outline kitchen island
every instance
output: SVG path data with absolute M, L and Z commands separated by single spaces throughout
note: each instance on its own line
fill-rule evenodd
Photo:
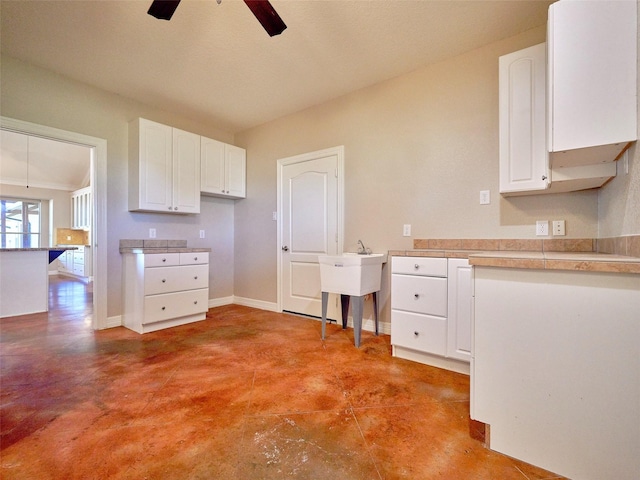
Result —
M 50 262 L 50 258 L 58 252 L 75 249 L 75 247 L 41 247 L 39 248 L 6 248 L 0 249 L 0 318 L 48 311 L 48 266 Z
M 491 449 L 572 478 L 589 479 L 613 478 L 630 480 L 640 478 L 640 344 L 640 258 L 591 252 L 486 252 L 468 255 L 474 269 L 475 316 L 473 334 L 471 418 L 487 424 L 487 443 Z

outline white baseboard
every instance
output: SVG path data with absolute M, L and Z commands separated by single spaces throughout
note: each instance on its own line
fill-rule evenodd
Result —
M 208 307 L 211 308 L 227 305 L 233 304 L 234 302 L 234 298 L 233 296 L 229 296 L 227 297 L 223 297 L 211 299 L 209 299 L 208 303 Z
M 239 305 L 251 307 L 274 312 L 279 312 L 277 303 L 263 301 L 241 297 L 235 296 L 234 295 L 232 303 Z
M 108 317 L 107 320 L 106 326 L 103 328 L 112 328 L 122 326 L 122 315 L 118 315 L 116 316 Z

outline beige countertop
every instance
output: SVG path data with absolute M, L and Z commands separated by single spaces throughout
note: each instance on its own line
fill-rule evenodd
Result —
M 1 252 L 36 251 L 42 251 L 65 250 L 77 250 L 79 247 L 67 246 L 56 246 L 54 247 L 36 247 L 14 248 L 0 248 Z
M 132 248 L 120 247 L 120 253 L 122 254 L 126 253 L 141 254 L 150 254 L 157 253 L 155 254 L 168 253 L 188 253 L 207 252 L 211 252 L 211 248 L 200 248 L 178 247 L 152 247 Z
M 389 256 L 437 257 L 452 258 L 468 258 L 471 265 L 510 268 L 627 273 L 640 274 L 640 257 L 636 256 L 597 252 L 598 241 L 594 239 L 553 239 L 543 240 L 491 239 L 487 240 L 443 239 L 414 239 L 414 250 L 389 250 Z M 637 252 L 638 236 L 628 237 L 628 243 L 633 246 L 633 251 Z

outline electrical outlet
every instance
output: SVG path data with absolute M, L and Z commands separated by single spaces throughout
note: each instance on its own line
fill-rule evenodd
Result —
M 554 236 L 564 236 L 565 234 L 565 221 L 563 220 L 552 221 L 552 232 Z
M 536 235 L 539 236 L 548 236 L 549 234 L 549 222 L 547 221 L 537 221 L 536 224 Z
M 488 190 L 482 190 L 484 191 L 480 191 L 480 204 L 482 205 L 486 205 L 490 204 L 490 191 Z
M 150 228 L 149 231 L 149 238 L 156 238 L 156 229 L 154 228 Z
M 274 211 L 272 213 L 272 219 L 273 221 L 277 221 L 277 213 L 278 212 Z
M 403 229 L 403 236 L 407 237 L 411 236 L 411 225 L 409 224 L 404 224 Z
M 199 233 L 199 237 L 202 239 L 206 238 L 205 237 L 205 230 L 200 230 Z

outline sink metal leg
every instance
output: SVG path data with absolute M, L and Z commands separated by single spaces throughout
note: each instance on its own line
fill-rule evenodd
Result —
M 375 321 L 375 335 L 378 336 L 379 332 L 379 322 L 378 318 L 379 314 L 378 307 L 378 292 L 373 292 L 372 296 L 373 296 L 374 315 Z
M 353 296 L 353 311 L 354 333 L 354 342 L 356 347 L 360 346 L 361 335 L 362 325 L 362 317 L 364 301 L 364 296 Z
M 350 303 L 350 296 L 348 295 L 341 294 L 341 299 L 342 321 L 342 328 L 345 329 L 347 328 L 348 316 L 349 307 Z
M 325 338 L 326 323 L 327 317 L 327 311 L 328 297 L 329 293 L 327 292 L 322 292 L 322 319 L 321 334 L 323 341 Z

